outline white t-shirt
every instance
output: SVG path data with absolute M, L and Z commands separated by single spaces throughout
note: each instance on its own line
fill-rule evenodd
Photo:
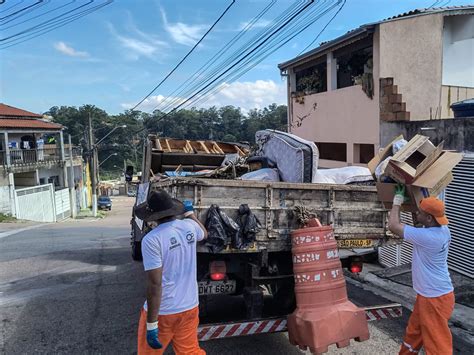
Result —
M 176 220 L 161 224 L 147 234 L 142 241 L 142 249 L 143 263 L 145 271 L 163 267 L 162 278 L 162 294 L 159 315 L 175 314 L 186 311 L 198 306 L 198 296 L 196 258 L 196 243 L 204 239 L 204 232 L 198 224 L 191 219 L 186 219 L 182 220 Z M 147 310 L 147 305 L 145 301 L 144 309 Z
M 417 228 L 410 226 L 405 226 L 404 231 L 404 239 L 413 244 L 412 271 L 413 287 L 416 292 L 425 297 L 438 297 L 453 291 L 453 287 L 447 265 L 447 259 L 451 235 L 448 226 L 425 228 Z

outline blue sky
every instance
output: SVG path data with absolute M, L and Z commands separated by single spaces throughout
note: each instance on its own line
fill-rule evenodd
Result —
M 0 102 L 35 112 L 44 112 L 52 106 L 93 104 L 112 114 L 116 114 L 134 106 L 176 65 L 231 2 L 222 0 L 185 1 L 181 0 L 115 0 L 112 4 L 76 21 L 34 39 L 0 51 L 0 71 L 1 75 Z M 199 106 L 232 105 L 242 107 L 244 111 L 253 108 L 262 108 L 274 102 L 286 104 L 285 83 L 280 77 L 277 64 L 297 56 L 314 38 L 336 12 L 335 8 L 290 42 L 265 59 L 253 69 L 233 82 L 226 82 L 224 89 Z M 270 4 L 270 0 L 237 0 L 220 22 L 177 71 L 147 100 L 138 109 L 148 112 L 184 82 L 202 65 L 218 51 L 266 6 Z M 347 0 L 346 5 L 311 48 L 323 41 L 331 39 L 363 24 L 377 21 L 407 11 L 432 5 L 435 0 Z M 247 34 L 247 39 L 254 35 L 291 5 L 293 1 L 277 1 Z M 20 0 L 7 0 L 0 8 L 0 13 L 6 7 Z M 466 1 L 449 1 L 449 6 L 464 5 Z M 57 4 L 66 4 L 66 0 L 55 0 Z

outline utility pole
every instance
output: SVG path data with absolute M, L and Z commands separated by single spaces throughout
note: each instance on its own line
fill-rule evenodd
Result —
M 126 195 L 128 195 L 128 182 L 126 180 L 125 173 L 126 175 L 126 170 L 127 166 L 125 158 L 124 160 L 124 168 L 123 172 L 124 176 L 125 192 Z
M 69 154 L 71 170 L 71 180 L 72 182 L 70 186 L 71 207 L 72 217 L 76 219 L 77 213 L 76 193 L 75 186 L 75 176 L 74 171 L 73 154 L 71 137 L 70 133 L 68 137 L 69 149 Z
M 92 195 L 92 213 L 95 218 L 97 215 L 97 197 L 96 176 L 96 170 L 95 153 L 96 147 L 94 147 L 94 143 L 92 125 L 92 117 L 89 111 L 89 148 L 90 170 L 91 179 Z

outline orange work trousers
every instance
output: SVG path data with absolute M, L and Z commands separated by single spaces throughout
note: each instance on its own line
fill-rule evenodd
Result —
M 410 354 L 411 355 L 418 353 L 423 346 L 427 355 L 433 355 L 437 354 L 444 355 L 449 355 L 453 353 L 452 344 L 452 335 L 448 325 L 448 321 L 453 311 L 455 301 L 453 291 L 440 297 L 429 298 L 417 295 L 416 301 L 406 329 L 406 333 L 399 354 L 404 355 Z
M 167 315 L 158 315 L 159 340 L 164 347 L 158 350 L 151 348 L 146 341 L 146 327 L 147 315 L 146 311 L 142 308 L 139 322 L 138 335 L 138 355 L 149 355 L 147 354 L 159 355 L 163 354 L 171 341 L 175 355 L 206 355 L 205 351 L 200 348 L 198 342 L 197 331 L 199 323 L 199 309 L 196 307 L 190 310 L 175 314 Z

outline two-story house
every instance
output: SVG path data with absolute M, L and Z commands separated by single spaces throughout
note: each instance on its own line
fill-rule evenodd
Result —
M 387 144 L 386 123 L 441 119 L 454 117 L 449 105 L 455 102 L 474 97 L 474 5 L 433 9 L 414 10 L 379 22 L 364 25 L 299 56 L 279 65 L 280 73 L 287 77 L 288 97 L 288 131 L 316 143 L 320 152 L 320 167 L 325 168 L 367 164 L 379 147 Z
M 474 245 L 471 237 L 474 232 L 471 215 L 474 179 L 474 117 L 454 118 L 450 107 L 452 103 L 474 97 L 474 6 L 414 10 L 374 23 L 366 24 L 297 57 L 279 65 L 281 74 L 287 77 L 288 99 L 288 131 L 316 143 L 320 154 L 319 166 L 324 169 L 349 165 L 365 165 L 379 149 L 401 133 L 408 139 L 417 134 L 427 135 L 436 144 L 443 140 L 445 149 L 451 149 L 465 152 L 464 160 L 454 169 L 454 180 L 445 191 L 446 212 L 451 222 L 452 241 L 448 261 L 450 268 L 471 277 L 474 273 Z M 412 249 L 409 242 L 397 246 L 380 248 L 379 257 L 382 264 L 389 266 L 398 265 L 410 262 Z
M 52 222 L 70 215 L 72 208 L 70 200 L 71 194 L 68 187 L 74 188 L 82 179 L 82 159 L 80 150 L 64 144 L 63 133 L 63 126 L 49 121 L 41 115 L 0 103 L 0 213 L 9 214 L 23 219 Z

